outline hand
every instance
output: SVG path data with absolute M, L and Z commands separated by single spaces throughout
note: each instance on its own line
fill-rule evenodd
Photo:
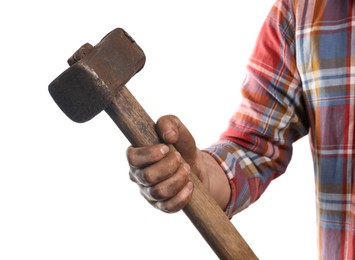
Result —
M 223 210 L 228 202 L 230 194 L 230 187 L 227 178 L 222 169 L 210 155 L 199 150 L 196 146 L 194 139 L 190 133 L 177 117 L 173 116 L 164 116 L 159 119 L 156 126 L 156 131 L 165 144 L 159 144 L 137 148 L 129 147 L 127 150 L 127 157 L 130 168 L 129 172 L 131 180 L 138 184 L 141 193 L 146 200 L 158 209 L 169 213 L 176 212 L 184 208 L 191 198 L 193 190 L 193 185 L 189 178 L 189 174 L 193 171 L 201 181 Z M 173 144 L 177 151 L 169 152 L 170 150 L 166 144 Z
M 169 152 L 169 147 L 164 144 L 159 144 L 146 147 L 135 148 L 129 147 L 127 151 L 127 157 L 130 167 L 130 176 L 131 180 L 137 183 L 144 198 L 154 206 L 166 212 L 176 212 L 183 208 L 188 202 L 191 197 L 193 189 L 193 185 L 189 180 L 189 175 L 191 170 L 190 166 L 187 162 L 191 162 L 191 166 L 195 164 L 196 152 L 197 150 L 194 139 L 179 119 L 173 116 L 164 116 L 158 120 L 156 129 L 163 141 L 167 144 L 173 144 L 176 148 L 181 150 L 187 160 L 183 162 L 181 153 L 176 151 Z

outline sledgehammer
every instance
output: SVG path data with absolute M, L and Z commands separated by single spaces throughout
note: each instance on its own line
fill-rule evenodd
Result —
M 155 124 L 149 116 L 125 86 L 128 81 L 139 71 L 143 68 L 145 61 L 145 56 L 142 50 L 132 38 L 123 30 L 119 28 L 112 31 L 107 35 L 94 47 L 89 44 L 84 45 L 67 61 L 71 66 L 50 83 L 49 91 L 55 102 L 69 118 L 76 122 L 83 122 L 88 121 L 104 109 L 120 129 L 133 146 L 137 147 L 161 143 L 155 131 Z M 194 185 L 194 190 L 191 200 L 183 210 L 216 254 L 221 259 L 240 260 L 258 259 L 253 252 L 218 205 L 210 196 L 195 174 L 191 173 L 190 178 Z M 176 149 L 171 146 L 171 150 Z

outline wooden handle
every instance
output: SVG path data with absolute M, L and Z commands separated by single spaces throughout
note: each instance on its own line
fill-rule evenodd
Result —
M 210 246 L 220 259 L 237 260 L 249 260 L 258 259 L 213 198 L 210 197 L 207 191 L 195 174 L 192 173 L 190 179 L 194 185 L 194 190 L 191 200 L 183 210 Z M 155 129 L 155 124 L 153 121 L 125 86 L 123 87 L 112 104 L 106 110 L 106 111 L 133 146 L 138 147 L 161 143 Z

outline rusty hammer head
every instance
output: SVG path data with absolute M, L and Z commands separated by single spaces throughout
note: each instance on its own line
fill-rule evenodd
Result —
M 137 72 L 143 68 L 145 61 L 145 56 L 142 50 L 128 34 L 123 30 L 119 28 L 112 31 L 108 34 L 94 47 L 89 44 L 84 45 L 67 61 L 71 66 L 51 82 L 48 89 L 51 95 L 57 104 L 68 117 L 76 122 L 83 122 L 88 121 L 110 105 L 122 86 L 124 86 Z

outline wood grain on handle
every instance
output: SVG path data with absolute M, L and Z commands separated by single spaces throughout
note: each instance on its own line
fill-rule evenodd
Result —
M 207 191 L 195 174 L 191 173 L 190 178 L 194 185 L 194 189 L 191 200 L 183 210 L 197 229 L 220 259 L 237 260 L 251 260 L 258 259 L 245 241 L 218 205 L 214 199 L 210 197 Z M 111 105 L 105 110 L 109 115 L 134 147 L 138 147 L 161 143 L 160 139 L 155 131 L 155 123 L 129 91 L 126 87 L 123 87 Z

